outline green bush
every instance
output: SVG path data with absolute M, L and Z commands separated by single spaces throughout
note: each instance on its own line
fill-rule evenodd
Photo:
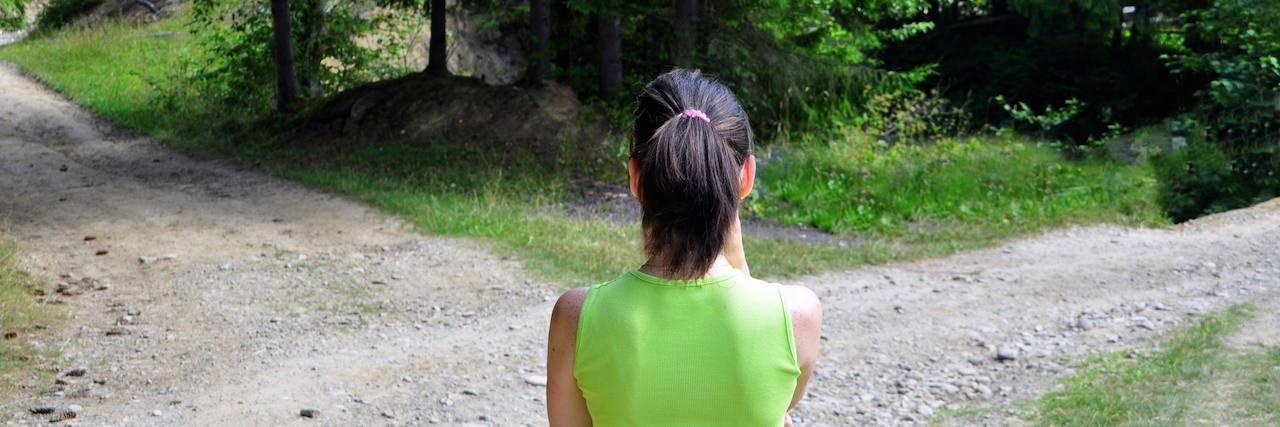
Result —
M 1213 7 L 1186 13 L 1182 18 L 1187 23 L 1188 45 L 1202 48 L 1170 57 L 1178 72 L 1207 74 L 1213 77 L 1207 88 L 1197 93 L 1200 105 L 1178 124 L 1182 132 L 1193 141 L 1187 150 L 1163 156 L 1157 160 L 1157 171 L 1160 181 L 1160 200 L 1170 218 L 1179 222 L 1200 216 L 1248 206 L 1280 195 L 1280 116 L 1280 22 L 1274 18 L 1280 14 L 1280 5 L 1272 1 L 1229 0 L 1215 2 Z
M 52 31 L 63 27 L 69 24 L 75 19 L 90 12 L 94 8 L 102 4 L 106 0 L 51 0 L 49 4 L 38 14 L 36 24 L 37 29 L 42 32 Z
M 0 0 L 0 30 L 14 30 L 22 27 L 25 22 L 27 0 Z
M 275 93 L 275 65 L 272 51 L 273 33 L 268 0 L 194 0 L 192 6 L 190 29 L 200 53 L 187 56 L 177 83 L 165 88 L 167 102 L 174 106 L 209 103 L 218 108 L 255 115 L 265 113 L 273 104 Z M 293 18 L 294 48 L 299 82 L 304 95 L 315 97 L 348 89 L 375 80 L 403 75 L 410 70 L 397 65 L 399 57 L 407 52 L 409 40 L 393 30 L 400 16 L 393 11 L 378 13 L 372 10 L 372 3 L 328 0 L 295 0 L 290 3 Z M 375 45 L 362 45 L 356 41 L 370 42 Z
M 1227 152 L 1218 145 L 1204 142 L 1195 142 L 1185 150 L 1155 157 L 1154 164 L 1159 185 L 1158 200 L 1168 217 L 1175 222 L 1182 222 L 1202 216 L 1245 207 L 1268 200 L 1280 194 L 1280 155 L 1273 146 Z

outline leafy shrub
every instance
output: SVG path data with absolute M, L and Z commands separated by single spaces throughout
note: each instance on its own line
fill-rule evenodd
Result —
M 42 32 L 55 30 L 63 27 L 69 24 L 76 18 L 86 14 L 96 7 L 105 2 L 105 0 L 51 0 L 49 4 L 38 14 L 36 24 L 37 28 Z
M 187 58 L 177 84 L 166 89 L 168 102 L 175 104 L 198 99 L 210 102 L 216 106 L 253 115 L 265 112 L 273 102 L 275 91 L 275 71 L 271 17 L 268 0 L 194 0 L 192 8 L 191 32 L 196 38 L 201 54 Z M 407 73 L 398 57 L 408 50 L 408 40 L 393 31 L 381 31 L 398 23 L 395 13 L 374 14 L 366 3 L 330 0 L 291 1 L 295 55 L 299 79 L 304 94 L 315 96 L 348 89 L 364 83 Z
M 1158 200 L 1168 217 L 1175 222 L 1182 222 L 1202 216 L 1244 207 L 1265 201 L 1280 195 L 1280 155 L 1274 146 L 1228 151 L 1216 144 L 1200 141 L 1188 144 L 1187 149 L 1154 157 L 1154 164 L 1159 184 Z
M 14 30 L 20 28 L 25 22 L 27 0 L 0 0 L 0 30 Z
M 934 89 L 928 93 L 904 93 L 900 91 L 872 95 L 867 103 L 867 111 L 864 118 L 863 128 L 881 140 L 890 143 L 906 142 L 911 143 L 920 143 L 935 139 L 959 136 L 966 132 L 970 115 L 964 108 L 951 105 L 949 100 L 940 96 Z
M 1160 200 L 1172 220 L 1185 221 L 1199 216 L 1247 206 L 1280 195 L 1280 117 L 1280 22 L 1274 18 L 1280 14 L 1280 5 L 1272 1 L 1229 0 L 1217 2 L 1210 8 L 1188 12 L 1182 16 L 1187 23 L 1188 45 L 1199 49 L 1168 57 L 1180 73 L 1206 73 L 1213 78 L 1208 87 L 1197 93 L 1201 104 L 1178 125 L 1192 142 L 1186 151 L 1169 154 L 1157 160 L 1160 183 Z

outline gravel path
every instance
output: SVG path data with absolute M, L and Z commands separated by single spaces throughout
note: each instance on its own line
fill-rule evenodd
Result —
M 118 130 L 5 65 L 0 74 L 0 212 L 24 251 L 24 268 L 66 290 L 48 299 L 64 305 L 69 321 L 43 343 L 64 353 L 63 366 L 84 368 L 0 404 L 13 425 L 44 423 L 70 410 L 76 415 L 65 424 L 105 426 L 384 425 L 545 425 L 541 385 L 546 320 L 561 286 L 530 280 L 517 261 L 490 255 L 468 241 L 419 236 L 398 220 L 347 199 L 218 162 L 197 160 Z M 1036 396 L 1069 370 L 1062 363 L 1074 354 L 1145 346 L 1150 337 L 1193 320 L 1196 315 L 1251 300 L 1272 308 L 1280 291 L 1280 201 L 1159 231 L 1101 226 L 1064 229 L 990 249 L 939 259 L 864 268 L 793 280 L 816 290 L 826 310 L 822 361 L 808 397 L 794 413 L 798 425 L 918 425 L 944 406 L 993 406 L 997 411 L 960 421 L 1000 425 L 1020 423 L 1010 402 Z M 1266 311 L 1234 340 L 1244 344 L 1280 345 L 1280 318 Z M 54 414 L 32 414 L 35 408 L 51 408 Z

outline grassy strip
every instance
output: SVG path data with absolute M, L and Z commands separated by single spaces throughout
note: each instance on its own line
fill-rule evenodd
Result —
M 522 153 L 494 153 L 445 142 L 387 141 L 353 149 L 347 144 L 278 141 L 274 132 L 246 126 L 215 126 L 235 119 L 196 106 L 171 112 L 159 105 L 157 88 L 180 83 L 167 79 L 195 44 L 181 33 L 181 18 L 146 26 L 110 25 L 90 30 L 66 31 L 0 49 L 0 59 L 13 61 L 78 102 L 116 122 L 175 146 L 256 166 L 311 185 L 348 194 L 402 216 L 427 233 L 482 238 L 495 252 L 518 257 L 541 278 L 577 286 L 606 280 L 641 262 L 638 226 L 566 217 L 560 202 L 571 177 L 617 180 L 622 170 L 602 173 L 596 165 L 613 159 L 558 159 L 554 165 L 535 165 Z M 745 243 L 757 276 L 785 277 L 859 265 L 942 254 L 984 246 L 1015 235 L 1072 222 L 1115 221 L 1128 224 L 1161 224 L 1158 211 L 1150 201 L 1150 171 L 1144 167 L 1069 163 L 1047 148 L 1004 141 L 971 140 L 918 147 L 879 148 L 852 131 L 836 144 L 799 143 L 789 147 L 789 155 L 761 169 L 761 192 L 747 206 L 748 213 L 784 224 L 810 224 L 839 233 L 857 233 L 867 244 L 854 248 L 815 246 L 780 240 L 749 238 Z M 146 37 L 173 30 L 174 36 Z
M 0 396 L 11 396 L 32 374 L 37 374 L 39 362 L 51 356 L 47 349 L 43 349 L 33 343 L 28 334 L 33 334 L 39 326 L 47 326 L 56 320 L 55 312 L 44 305 L 40 305 L 35 302 L 33 294 L 43 291 L 41 284 L 19 269 L 14 258 L 18 252 L 16 244 L 4 240 L 0 245 Z
M 1193 419 L 1201 421 L 1201 414 L 1210 413 L 1225 419 L 1213 424 L 1243 425 L 1236 422 L 1266 417 L 1274 424 L 1278 408 L 1276 402 L 1278 373 L 1271 369 L 1280 352 L 1274 351 L 1266 354 L 1242 353 L 1224 346 L 1222 338 L 1252 317 L 1253 307 L 1247 304 L 1233 307 L 1224 312 L 1206 317 L 1193 326 L 1173 334 L 1152 354 L 1129 357 L 1129 353 L 1112 353 L 1095 356 L 1082 363 L 1079 373 L 1063 380 L 1064 389 L 1046 394 L 1040 399 L 1041 426 L 1174 426 L 1192 424 Z M 1224 396 L 1226 402 L 1216 402 L 1215 394 L 1241 381 L 1247 382 L 1251 388 Z M 1253 415 L 1225 409 L 1246 407 L 1253 411 Z M 1253 403 L 1241 406 L 1242 401 Z
M 919 231 L 923 229 L 961 233 L 954 238 L 965 240 L 1010 236 L 1075 222 L 1111 222 L 1147 225 L 1166 223 L 1154 199 L 1156 185 L 1148 165 L 1125 165 L 1107 161 L 1068 162 L 1052 149 L 1012 138 L 973 138 L 962 140 L 944 140 L 928 145 L 897 145 L 889 147 L 859 132 L 845 130 L 836 140 L 802 143 L 777 155 L 780 165 L 762 168 L 760 176 L 765 195 L 752 206 L 757 214 L 784 222 L 806 224 L 839 233 L 874 233 L 916 241 L 937 236 Z

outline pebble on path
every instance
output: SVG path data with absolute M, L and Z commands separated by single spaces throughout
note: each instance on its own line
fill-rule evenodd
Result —
M 538 375 L 525 376 L 524 381 L 528 384 L 536 386 L 547 386 L 547 377 Z
M 313 418 L 319 413 L 319 410 L 314 408 L 301 408 L 300 415 L 304 417 Z

